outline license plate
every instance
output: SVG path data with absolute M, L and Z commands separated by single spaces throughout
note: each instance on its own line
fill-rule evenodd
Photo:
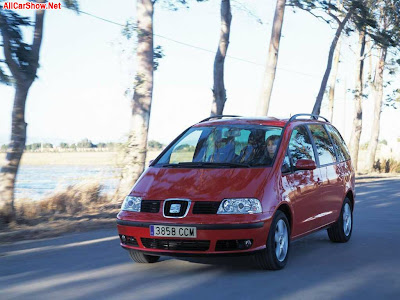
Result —
M 192 238 L 196 238 L 197 236 L 196 227 L 189 227 L 173 226 L 151 225 L 150 226 L 150 235 L 152 236 L 169 237 Z

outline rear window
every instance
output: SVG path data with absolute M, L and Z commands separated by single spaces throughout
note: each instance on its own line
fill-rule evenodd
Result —
M 342 137 L 338 131 L 337 129 L 330 125 L 326 125 L 326 127 L 332 139 L 340 162 L 345 161 L 350 159 L 350 156 L 349 151 Z
M 312 125 L 308 125 L 311 131 L 312 136 L 314 140 L 320 165 L 325 165 L 330 164 L 336 162 L 336 156 L 335 152 L 334 147 L 330 139 L 328 134 L 323 125 L 314 124 Z
M 272 165 L 277 149 L 278 144 L 281 136 L 282 128 L 278 127 L 255 125 L 221 125 L 217 126 L 197 127 L 190 128 L 179 140 L 169 146 L 164 154 L 156 160 L 154 166 L 163 167 L 236 167 L 268 166 Z

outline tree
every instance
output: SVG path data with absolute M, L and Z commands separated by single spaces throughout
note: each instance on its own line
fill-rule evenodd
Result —
M 330 122 L 333 122 L 334 103 L 335 95 L 335 89 L 337 77 L 337 75 L 339 67 L 340 56 L 341 46 L 341 39 L 340 37 L 336 46 L 333 61 L 333 65 L 332 74 L 330 75 L 329 94 L 329 107 L 328 105 L 329 113 L 329 118 Z M 343 7 L 342 2 L 339 1 L 339 10 L 343 10 Z
M 321 0 L 290 0 L 289 5 L 306 11 L 318 18 L 323 20 L 329 24 L 336 22 L 338 27 L 337 28 L 330 47 L 328 57 L 326 68 L 322 79 L 320 87 L 312 112 L 314 114 L 320 114 L 322 100 L 325 92 L 332 67 L 332 62 L 334 54 L 339 38 L 346 27 L 349 20 L 358 18 L 357 17 L 358 10 L 362 10 L 363 4 L 363 0 L 352 0 L 354 1 L 344 0 L 329 1 Z M 327 19 L 319 14 L 322 12 L 326 14 L 329 18 Z
M 214 62 L 214 71 L 213 69 L 214 77 L 213 96 L 213 100 L 211 112 L 211 116 L 218 115 L 222 115 L 225 103 L 227 98 L 226 93 L 224 82 L 224 64 L 227 51 L 229 43 L 230 27 L 232 18 L 230 0 L 221 0 L 221 27 L 220 38 L 218 47 Z
M 286 1 L 287 0 L 277 0 L 274 18 L 273 23 L 271 36 L 267 58 L 267 63 L 264 75 L 263 84 L 261 94 L 259 101 L 257 113 L 262 116 L 267 116 L 268 114 L 270 99 L 274 82 L 278 58 L 280 41 Z
M 131 128 L 125 150 L 124 165 L 121 176 L 121 180 L 117 191 L 117 195 L 126 195 L 132 187 L 134 183 L 143 171 L 145 166 L 147 138 L 151 108 L 153 85 L 153 22 L 154 2 L 151 0 L 137 0 L 136 13 L 137 11 L 137 21 L 138 43 L 136 55 L 137 57 L 137 65 L 134 89 L 134 94 L 132 102 Z
M 332 61 L 334 53 L 337 43 L 344 28 L 347 22 L 353 14 L 353 8 L 351 7 L 346 14 L 343 20 L 341 20 L 335 16 L 334 19 L 338 22 L 338 27 L 335 33 L 335 35 L 331 43 L 330 49 L 329 51 L 327 64 L 323 78 L 321 82 L 320 89 L 317 96 L 312 112 L 312 114 L 320 114 L 321 105 L 323 98 L 324 93 L 326 89 L 327 83 L 330 73 L 332 66 Z
M 355 80 L 356 84 L 354 100 L 354 113 L 353 123 L 350 140 L 350 152 L 354 169 L 357 170 L 358 168 L 358 156 L 360 140 L 361 135 L 362 131 L 362 108 L 363 86 L 363 74 L 364 62 L 365 56 L 364 56 L 366 40 L 366 31 L 365 26 L 359 30 L 359 54 L 357 58 L 356 67 L 356 78 Z
M 155 149 L 155 150 L 159 150 L 163 148 L 163 144 L 157 141 L 153 140 L 152 140 L 148 142 L 148 148 Z
M 124 152 L 123 168 L 121 174 L 121 178 L 115 196 L 115 200 L 120 199 L 127 195 L 138 178 L 145 168 L 149 123 L 151 110 L 153 86 L 154 60 L 153 27 L 153 22 L 154 4 L 159 1 L 153 0 L 137 0 L 137 20 L 134 28 L 137 33 L 137 47 L 136 52 L 137 66 L 134 87 L 133 86 L 134 93 L 131 105 L 131 126 L 127 142 L 124 148 Z M 175 1 L 167 1 L 168 7 L 173 10 L 177 9 L 175 3 L 183 5 L 187 5 L 187 0 L 177 0 Z M 122 31 L 125 35 L 127 30 Z M 205 0 L 195 0 L 201 2 Z
M 95 148 L 95 146 L 91 141 L 86 138 L 77 143 L 77 147 L 80 148 Z
M 13 85 L 15 89 L 14 103 L 12 115 L 11 140 L 7 151 L 6 162 L 1 169 L 0 174 L 0 223 L 8 223 L 15 220 L 14 195 L 15 182 L 21 158 L 25 148 L 27 132 L 27 124 L 25 121 L 25 106 L 28 93 L 31 86 L 35 79 L 39 65 L 39 55 L 41 47 L 45 10 L 36 10 L 34 23 L 32 24 L 29 18 L 23 17 L 12 11 L 3 9 L 3 5 L 0 3 L 0 28 L 2 39 L 2 45 L 6 64 L 10 74 L 0 69 L 0 80 L 4 83 Z M 23 39 L 22 27 L 34 26 L 33 44 L 25 43 Z M 67 8 L 73 8 L 77 9 L 77 4 L 75 0 L 64 1 Z M 46 0 L 38 0 L 37 3 L 44 3 Z
M 382 109 L 384 82 L 384 72 L 388 50 L 391 48 L 400 48 L 400 1 L 396 0 L 390 0 L 386 1 L 378 1 L 376 8 L 378 10 L 377 15 L 379 19 L 379 23 L 380 31 L 374 38 L 379 47 L 379 58 L 378 60 L 374 78 L 372 84 L 374 103 L 374 116 L 368 150 L 366 167 L 369 172 L 373 171 L 380 130 L 380 117 Z

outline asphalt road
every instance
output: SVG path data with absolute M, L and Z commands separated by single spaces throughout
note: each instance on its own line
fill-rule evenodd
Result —
M 116 230 L 106 230 L 67 235 L 57 238 L 38 241 L 21 242 L 13 245 L 0 246 L 0 299 L 108 299 L 112 298 L 141 299 L 321 299 L 400 299 L 400 180 L 383 179 L 374 182 L 358 184 L 353 234 L 349 244 L 335 244 L 330 242 L 325 231 L 319 232 L 293 243 L 288 263 L 285 269 L 280 271 L 262 271 L 253 268 L 251 261 L 248 257 L 215 259 L 181 259 L 165 258 L 158 263 L 150 265 L 136 264 L 131 261 L 126 251 L 120 248 Z

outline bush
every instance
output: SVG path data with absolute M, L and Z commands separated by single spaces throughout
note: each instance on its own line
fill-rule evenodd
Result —
M 386 140 L 382 140 L 378 142 L 380 143 L 378 144 L 382 144 L 387 145 L 388 144 Z
M 148 146 L 150 149 L 159 150 L 163 148 L 164 147 L 163 144 L 157 141 L 153 140 L 152 140 L 148 142 Z
M 382 160 L 382 163 L 379 159 L 375 162 L 374 167 L 375 171 L 377 171 L 381 173 L 400 173 L 400 161 L 397 161 L 393 159 L 387 159 Z

